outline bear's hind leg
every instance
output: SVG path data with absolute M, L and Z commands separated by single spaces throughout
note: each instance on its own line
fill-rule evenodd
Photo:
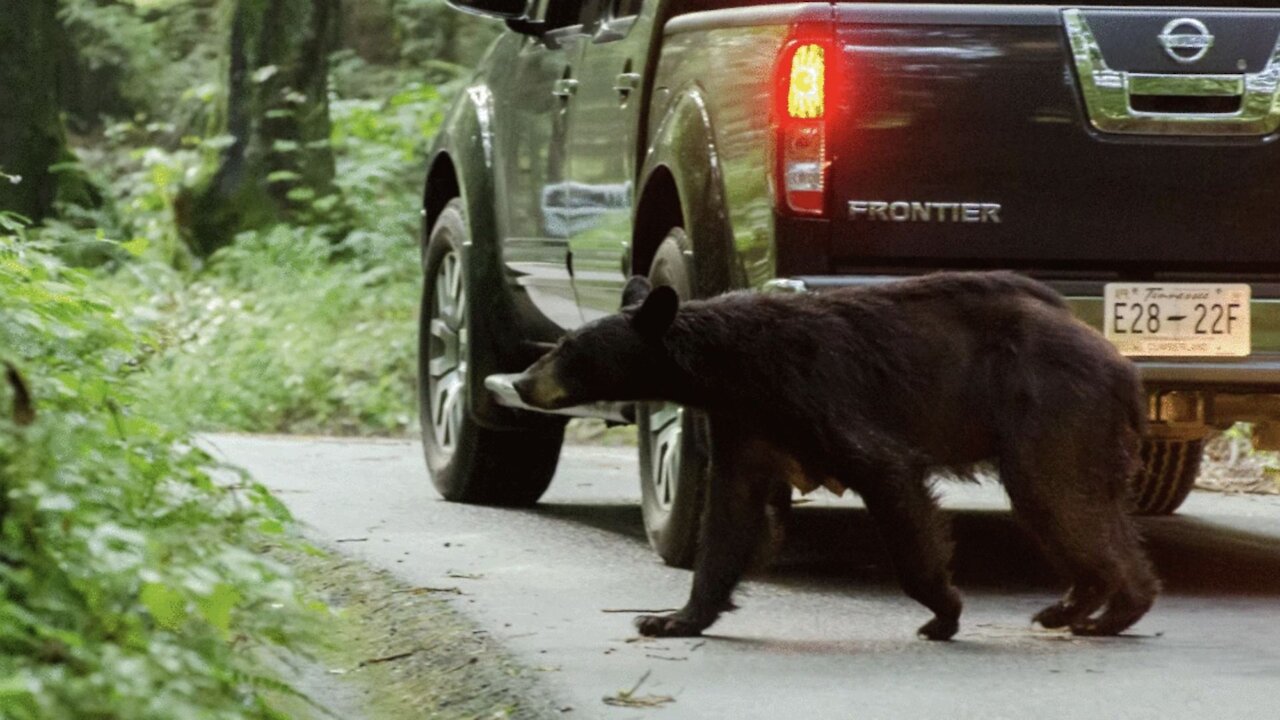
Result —
M 1158 586 L 1119 498 L 1107 490 L 1088 463 L 1069 463 L 1046 454 L 1040 461 L 1012 462 L 1002 459 L 1001 474 L 1015 512 L 1025 527 L 1038 539 L 1052 563 L 1065 570 L 1074 586 L 1063 600 L 1042 610 L 1032 619 L 1047 628 L 1069 627 L 1078 635 L 1116 635 L 1137 620 L 1151 607 Z M 1106 603 L 1108 607 L 1101 617 L 1094 621 L 1088 617 Z
M 1106 609 L 1097 618 L 1085 618 L 1071 624 L 1072 632 L 1077 635 L 1092 636 L 1109 636 L 1121 633 L 1142 618 L 1151 607 L 1159 591 L 1159 582 L 1149 561 L 1142 551 L 1137 532 L 1127 514 L 1119 512 L 1112 515 L 1110 526 L 1112 533 L 1111 544 L 1118 557 L 1123 574 L 1118 589 L 1108 600 Z
M 635 620 L 641 635 L 668 637 L 696 636 L 713 623 L 723 611 L 732 609 L 732 592 L 756 555 L 764 531 L 767 499 L 787 466 L 787 458 L 766 442 L 743 433 L 731 420 L 711 417 L 712 470 L 709 490 L 704 508 L 691 597 L 683 609 L 665 616 L 642 615 Z
M 1032 620 L 1047 629 L 1057 629 L 1074 625 L 1084 620 L 1106 601 L 1105 588 L 1095 582 L 1087 582 L 1077 579 L 1076 584 L 1072 586 L 1062 600 L 1038 612 Z
M 920 637 L 931 640 L 949 640 L 958 631 L 962 600 L 951 580 L 950 565 L 953 546 L 948 525 L 927 485 L 924 471 L 903 471 L 871 475 L 848 484 L 857 488 L 887 547 L 900 583 L 907 595 L 932 611 L 936 616 L 917 630 Z

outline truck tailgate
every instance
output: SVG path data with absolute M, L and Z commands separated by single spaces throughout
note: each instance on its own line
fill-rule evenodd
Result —
M 847 268 L 982 265 L 1038 269 L 1119 271 L 1134 275 L 1164 272 L 1250 274 L 1280 271 L 1280 146 L 1275 142 L 1280 121 L 1280 11 L 1059 9 L 1045 6 L 882 6 L 836 5 L 836 40 L 843 65 L 841 85 L 830 96 L 841 114 L 829 135 L 833 262 Z

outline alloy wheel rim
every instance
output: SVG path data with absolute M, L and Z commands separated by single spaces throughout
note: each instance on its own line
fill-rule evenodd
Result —
M 662 510 L 669 510 L 673 504 L 679 482 L 682 450 L 682 441 L 684 409 L 677 405 L 665 403 L 655 407 L 651 412 L 650 419 L 652 483 L 655 497 Z
M 466 294 L 460 256 L 456 251 L 450 250 L 442 258 L 437 267 L 434 280 L 434 292 L 430 302 L 427 388 L 430 414 L 429 420 L 436 444 L 443 453 L 450 455 L 455 451 L 464 419 L 467 370 Z

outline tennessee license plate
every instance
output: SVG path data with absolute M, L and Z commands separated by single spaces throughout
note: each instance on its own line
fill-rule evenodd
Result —
M 1241 357 L 1251 353 L 1250 286 L 1246 284 L 1198 284 L 1108 283 L 1104 291 L 1104 334 L 1124 355 L 1156 357 Z

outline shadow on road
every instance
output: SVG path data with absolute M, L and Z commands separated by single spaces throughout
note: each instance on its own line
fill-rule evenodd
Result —
M 1167 591 L 1185 595 L 1280 595 L 1280 537 L 1252 533 L 1194 517 L 1141 519 L 1147 548 Z M 797 506 L 791 514 L 786 545 L 764 582 L 800 587 L 833 582 L 878 585 L 893 582 L 886 553 L 866 511 L 858 508 Z M 968 510 L 951 512 L 956 549 L 953 567 L 960 586 L 996 590 L 1058 589 L 1062 587 L 1035 543 L 1007 511 L 996 510 Z M 530 512 L 615 533 L 642 545 L 647 541 L 637 505 L 543 504 Z

